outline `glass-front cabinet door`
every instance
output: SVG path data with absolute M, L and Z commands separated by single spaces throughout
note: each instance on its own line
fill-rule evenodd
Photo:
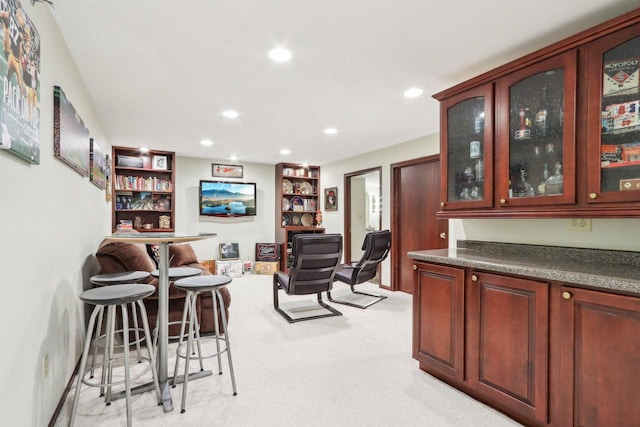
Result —
M 440 205 L 444 210 L 486 207 L 492 207 L 493 157 L 493 83 L 488 83 L 443 101 L 441 105 L 441 151 L 444 155 L 441 165 L 441 194 L 443 198 Z
M 563 204 L 575 203 L 575 115 L 576 81 L 576 51 L 573 50 L 532 65 L 500 79 L 497 84 L 497 119 L 498 139 L 496 149 L 496 179 L 498 204 L 503 207 L 517 206 Z
M 592 203 L 609 202 L 640 201 L 640 94 L 639 87 L 640 41 L 640 25 L 636 25 L 592 42 L 588 48 L 588 69 L 589 92 L 588 127 L 588 168 L 587 173 L 588 201 Z

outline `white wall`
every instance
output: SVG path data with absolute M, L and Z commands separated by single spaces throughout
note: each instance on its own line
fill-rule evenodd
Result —
M 255 243 L 268 242 L 274 242 L 275 182 L 275 166 L 262 164 L 238 162 L 243 166 L 243 179 L 228 179 L 229 181 L 246 182 L 255 182 L 257 186 L 257 215 L 253 217 L 239 218 L 221 218 L 198 216 L 198 188 L 200 180 L 216 180 L 220 178 L 213 178 L 211 172 L 213 163 L 228 163 L 228 160 L 222 162 L 209 159 L 203 159 L 178 156 L 176 160 L 176 180 L 175 184 L 176 228 L 177 232 L 210 232 L 217 233 L 217 237 L 191 243 L 200 260 L 219 259 L 219 243 L 228 242 L 239 242 L 240 256 L 244 259 L 255 260 Z
M 0 343 L 0 376 L 2 383 L 0 394 L 0 409 L 3 419 L 2 424 L 9 426 L 42 426 L 48 423 L 69 380 L 81 351 L 81 338 L 84 333 L 84 312 L 78 298 L 90 275 L 97 271 L 93 254 L 104 235 L 110 233 L 110 206 L 106 201 L 104 192 L 53 156 L 53 85 L 60 85 L 105 153 L 110 153 L 111 145 L 97 116 L 48 6 L 41 4 L 33 6 L 30 1 L 22 0 L 22 5 L 41 36 L 40 142 L 41 152 L 40 165 L 31 165 L 0 149 L 0 222 L 2 229 L 0 252 L 0 267 L 3 291 L 0 301 Z M 48 354 L 50 374 L 44 379 L 41 359 Z

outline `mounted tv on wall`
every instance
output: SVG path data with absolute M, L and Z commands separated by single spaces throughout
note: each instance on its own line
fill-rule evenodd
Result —
M 256 183 L 248 183 L 224 181 L 212 181 L 200 180 L 199 187 L 199 213 L 204 216 L 227 217 L 231 217 L 256 216 Z

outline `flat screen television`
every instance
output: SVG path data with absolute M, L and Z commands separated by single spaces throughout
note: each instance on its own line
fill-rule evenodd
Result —
M 256 216 L 256 183 L 248 183 L 224 181 L 216 181 L 200 180 L 199 187 L 199 213 L 204 216 L 227 217 L 233 217 Z

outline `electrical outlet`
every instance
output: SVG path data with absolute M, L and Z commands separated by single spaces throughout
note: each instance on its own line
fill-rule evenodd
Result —
M 570 219 L 569 225 L 568 229 L 571 231 L 591 231 L 591 219 L 589 218 L 579 218 L 575 219 Z
M 45 354 L 42 361 L 43 375 L 44 378 L 47 378 L 49 371 L 49 358 L 48 354 Z

